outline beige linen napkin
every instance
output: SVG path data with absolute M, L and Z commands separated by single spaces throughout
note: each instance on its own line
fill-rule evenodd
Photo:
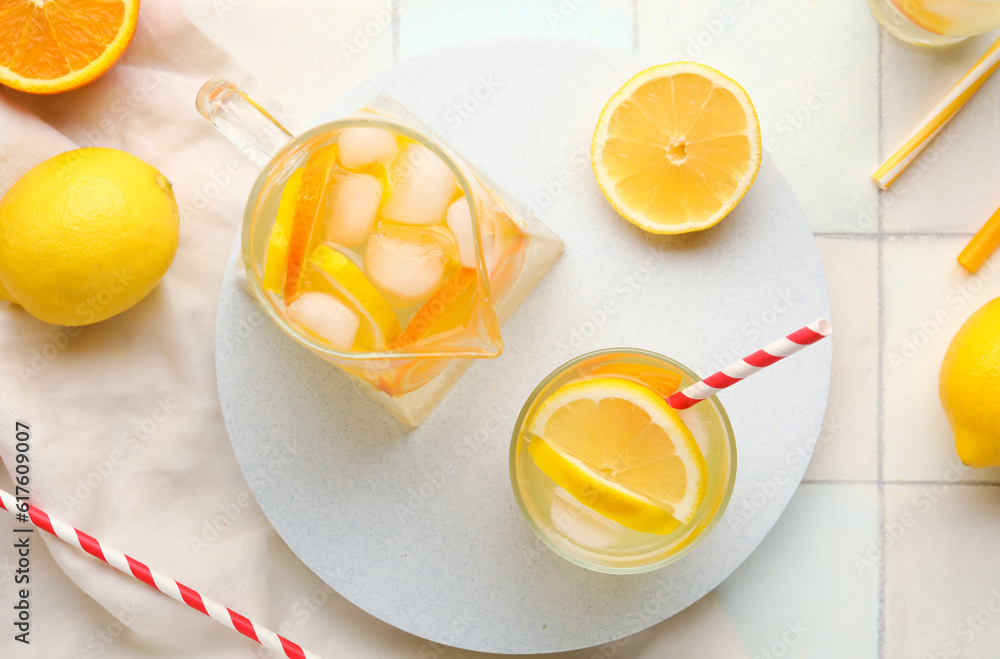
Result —
M 181 215 L 181 239 L 175 262 L 158 288 L 135 308 L 106 322 L 83 328 L 63 328 L 42 323 L 14 305 L 0 304 L 0 452 L 7 473 L 13 471 L 14 422 L 19 420 L 31 425 L 31 496 L 40 507 L 274 629 L 301 624 L 296 607 L 325 587 L 285 547 L 257 507 L 235 461 L 222 422 L 215 385 L 214 334 L 217 297 L 226 258 L 256 169 L 193 110 L 196 91 L 206 79 L 218 74 L 249 84 L 231 60 L 190 24 L 176 2 L 143 1 L 137 34 L 126 56 L 103 78 L 78 90 L 55 96 L 32 96 L 5 90 L 0 94 L 0 190 L 4 191 L 31 166 L 57 153 L 81 146 L 104 146 L 126 150 L 159 168 L 173 183 Z M 260 647 L 78 551 L 40 533 L 33 536 L 31 583 L 32 629 L 28 648 L 12 639 L 13 577 L 12 520 L 4 513 L 0 529 L 0 657 L 254 657 Z
M 173 183 L 181 215 L 181 240 L 175 261 L 159 287 L 136 307 L 110 320 L 85 328 L 62 328 L 37 321 L 15 305 L 0 305 L 0 486 L 12 491 L 14 422 L 23 421 L 31 426 L 31 496 L 41 508 L 329 659 L 336 657 L 485 657 L 433 644 L 387 626 L 348 603 L 312 574 L 282 542 L 259 509 L 233 455 L 221 417 L 214 368 L 214 336 L 218 294 L 229 249 L 237 233 L 243 205 L 257 171 L 193 109 L 199 85 L 214 75 L 231 78 L 259 97 L 262 91 L 186 19 L 176 0 L 143 0 L 137 34 L 125 57 L 106 76 L 79 90 L 47 98 L 0 90 L 0 194 L 35 164 L 57 153 L 86 145 L 125 149 L 160 169 Z M 204 658 L 273 656 L 271 652 L 40 531 L 31 538 L 31 646 L 13 641 L 14 570 L 13 519 L 4 513 L 0 517 L 0 657 L 169 657 Z M 690 656 L 742 657 L 728 621 L 710 596 L 681 616 L 630 639 L 590 650 L 547 657 L 651 657 L 682 648 Z

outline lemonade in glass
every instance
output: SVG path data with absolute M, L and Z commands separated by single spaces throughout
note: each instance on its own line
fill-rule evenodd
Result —
M 905 41 L 919 45 L 949 45 L 970 36 L 982 34 L 1000 27 L 1000 0 L 869 0 L 872 11 L 881 24 L 893 35 Z
M 515 498 L 534 532 L 556 553 L 586 568 L 611 574 L 650 571 L 679 559 L 708 534 L 722 516 L 733 490 L 736 470 L 736 449 L 730 419 L 715 396 L 681 412 L 675 411 L 664 401 L 670 394 L 699 380 L 693 372 L 675 361 L 652 352 L 621 347 L 590 353 L 567 362 L 542 381 L 524 404 L 513 433 L 510 455 L 510 472 Z

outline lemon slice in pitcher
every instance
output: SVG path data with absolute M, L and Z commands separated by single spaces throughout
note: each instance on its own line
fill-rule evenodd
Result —
M 365 321 L 364 326 L 367 331 L 360 334 L 355 350 L 383 350 L 401 331 L 399 320 L 392 308 L 360 269 L 352 260 L 329 244 L 321 244 L 315 248 L 308 260 L 308 264 L 322 275 L 335 290 L 346 298 Z
M 713 68 L 691 62 L 678 62 L 651 67 L 637 74 L 612 96 L 601 112 L 592 142 L 591 161 L 600 188 L 611 204 L 625 219 L 652 233 L 672 234 L 701 230 L 715 225 L 735 207 L 753 183 L 761 163 L 761 139 L 757 115 L 748 94 L 739 84 Z
M 527 448 L 538 468 L 585 506 L 626 527 L 645 533 L 668 534 L 681 523 L 690 522 L 706 492 L 707 470 L 703 456 L 691 433 L 677 414 L 662 398 L 645 386 L 619 378 L 602 377 L 570 383 L 560 388 L 538 408 L 526 429 L 532 436 Z

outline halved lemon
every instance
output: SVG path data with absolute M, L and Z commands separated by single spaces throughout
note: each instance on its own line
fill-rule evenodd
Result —
M 328 244 L 321 244 L 314 249 L 308 260 L 308 264 L 319 272 L 361 315 L 371 338 L 366 342 L 363 332 L 359 332 L 359 337 L 354 349 L 365 351 L 372 350 L 383 350 L 401 331 L 398 318 L 392 308 L 352 260 Z
M 740 85 L 714 68 L 691 62 L 678 62 L 651 67 L 637 74 L 612 96 L 601 112 L 592 142 L 591 161 L 600 189 L 618 213 L 634 224 L 652 233 L 677 234 L 713 227 L 734 208 L 754 182 L 761 162 L 761 141 L 758 119 L 750 97 Z
M 7 0 L 0 4 L 0 84 L 30 93 L 47 94 L 71 90 L 90 82 L 106 72 L 123 55 L 134 35 L 139 11 L 139 0 Z
M 539 468 L 585 506 L 626 527 L 645 533 L 667 534 L 680 523 L 690 522 L 706 492 L 707 467 L 696 441 L 677 413 L 655 392 L 641 384 L 613 377 L 600 377 L 571 383 L 559 389 L 539 406 L 525 429 L 532 435 L 527 449 Z

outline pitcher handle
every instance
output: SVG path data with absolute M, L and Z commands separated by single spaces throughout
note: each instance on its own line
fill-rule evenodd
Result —
M 259 167 L 264 168 L 277 151 L 293 137 L 275 118 L 232 82 L 219 78 L 213 78 L 205 83 L 198 92 L 196 100 L 196 109 L 252 161 Z

